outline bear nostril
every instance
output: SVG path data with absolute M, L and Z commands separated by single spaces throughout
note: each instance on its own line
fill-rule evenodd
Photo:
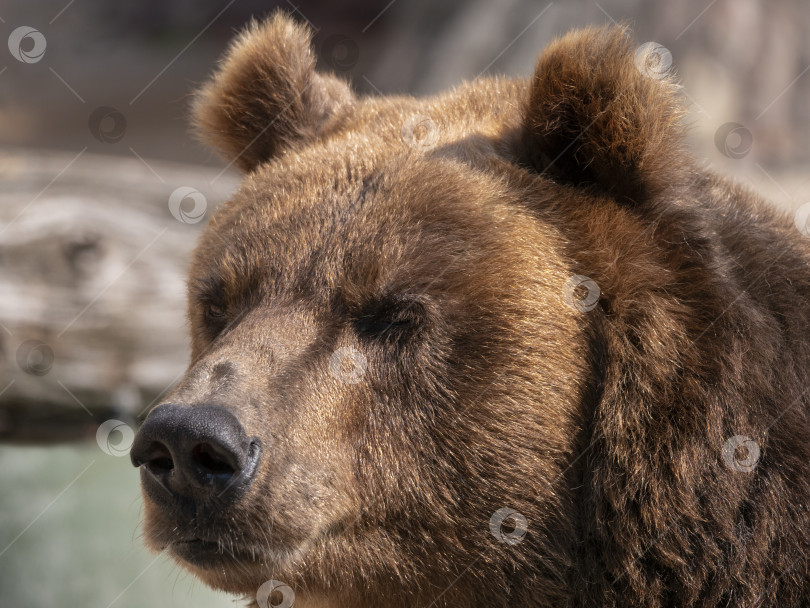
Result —
M 218 452 L 214 447 L 207 443 L 203 443 L 195 446 L 192 450 L 192 459 L 204 472 L 212 474 L 224 474 L 233 475 L 236 471 L 235 467 L 228 461 L 226 456 Z
M 149 449 L 149 459 L 145 464 L 149 471 L 157 475 L 166 473 L 170 471 L 174 468 L 174 463 L 168 448 L 160 442 L 154 442 Z

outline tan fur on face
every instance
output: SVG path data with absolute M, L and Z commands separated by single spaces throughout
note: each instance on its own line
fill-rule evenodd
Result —
M 146 499 L 146 530 L 153 548 L 170 547 L 177 526 L 195 525 L 241 556 L 209 570 L 190 569 L 208 584 L 253 598 L 262 582 L 276 578 L 295 588 L 298 605 L 336 608 L 436 606 L 805 606 L 810 598 L 804 575 L 810 541 L 807 392 L 810 363 L 810 247 L 791 224 L 752 194 L 698 167 L 681 145 L 680 108 L 672 78 L 654 79 L 636 69 L 633 46 L 623 29 L 591 29 L 573 33 L 549 45 L 530 80 L 479 79 L 440 96 L 355 98 L 339 80 L 315 72 L 307 30 L 279 14 L 240 35 L 194 108 L 203 137 L 248 172 L 240 192 L 218 209 L 194 253 L 188 281 L 193 363 L 170 400 L 191 405 L 215 402 L 233 411 L 264 448 L 258 479 L 244 498 L 210 522 L 175 522 Z M 730 469 L 722 446 L 734 436 L 749 436 L 761 447 L 761 458 L 750 474 Z M 529 531 L 519 544 L 502 543 L 489 530 L 490 517 L 503 507 L 525 515 Z M 583 274 L 599 285 L 599 301 L 589 312 L 566 304 L 566 281 Z M 358 382 L 343 382 L 329 365 L 339 348 L 362 354 L 366 367 Z M 414 117 L 435 131 L 432 145 L 420 146 L 405 127 Z M 381 310 L 407 318 L 399 334 Z M 213 302 L 226 316 L 214 322 L 205 311 Z

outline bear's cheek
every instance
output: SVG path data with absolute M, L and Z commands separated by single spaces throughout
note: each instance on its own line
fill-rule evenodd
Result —
M 343 454 L 335 453 L 335 449 L 314 449 L 310 446 L 275 457 L 270 453 L 270 461 L 261 471 L 248 497 L 234 508 L 254 525 L 272 529 L 271 552 L 289 552 L 304 551 L 331 530 L 335 530 L 355 516 L 358 510 L 352 481 L 353 477 Z

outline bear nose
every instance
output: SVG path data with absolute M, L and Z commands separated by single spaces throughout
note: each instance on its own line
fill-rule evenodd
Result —
M 163 404 L 152 411 L 138 432 L 130 452 L 132 464 L 141 468 L 141 479 L 147 494 L 157 502 L 172 505 L 184 497 L 198 503 L 215 499 L 220 503 L 235 498 L 249 486 L 255 475 L 261 452 L 260 444 L 256 438 L 248 438 L 239 420 L 223 407 L 207 405 L 195 406 Z

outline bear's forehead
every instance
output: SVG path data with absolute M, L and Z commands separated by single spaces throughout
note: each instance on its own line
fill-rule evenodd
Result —
M 508 286 L 506 275 L 531 259 L 552 260 L 554 236 L 539 233 L 547 229 L 534 220 L 499 175 L 474 167 L 452 156 L 417 153 L 364 155 L 361 163 L 354 162 L 354 155 L 363 153 L 357 148 L 345 148 L 337 141 L 266 166 L 249 177 L 234 197 L 215 213 L 195 253 L 192 273 L 217 276 L 236 291 L 243 287 L 277 293 L 307 294 L 313 301 L 332 297 L 336 291 L 359 294 L 415 290 L 442 293 L 476 277 L 485 284 Z
M 360 237 L 364 239 L 383 231 L 392 238 L 417 229 L 423 232 L 437 226 L 445 233 L 454 229 L 463 231 L 484 215 L 488 223 L 512 212 L 499 203 L 507 186 L 499 172 L 494 150 L 493 139 L 482 136 L 453 139 L 439 149 L 427 151 L 401 150 L 392 141 L 380 142 L 380 134 L 367 137 L 351 133 L 268 162 L 247 178 L 237 193 L 214 214 L 210 226 L 217 231 L 226 229 L 246 239 L 264 237 L 269 232 L 300 229 L 306 231 L 311 240 L 339 235 L 343 238 Z
M 288 172 L 275 168 L 251 177 L 241 190 L 216 213 L 201 241 L 201 248 L 215 258 L 226 256 L 257 260 L 270 257 L 281 267 L 300 267 L 301 261 L 316 258 L 325 262 L 350 258 L 356 263 L 386 257 L 392 264 L 416 263 L 428 252 L 437 261 L 448 251 L 458 251 L 458 245 L 476 239 L 493 241 L 484 228 L 509 217 L 497 197 L 494 180 L 485 176 L 464 178 L 464 168 L 453 164 L 421 161 L 415 163 L 399 160 L 374 173 L 347 175 L 349 167 L 323 163 L 314 171 Z
M 276 274 L 276 285 L 316 281 L 338 284 L 353 276 L 357 283 L 428 282 L 443 267 L 451 279 L 454 272 L 488 271 L 484 258 L 503 259 L 519 255 L 514 243 L 525 240 L 525 233 L 541 229 L 519 202 L 520 189 L 510 186 L 506 174 L 517 170 L 498 149 L 521 116 L 514 102 L 522 85 L 492 79 L 490 91 L 486 86 L 464 87 L 449 94 L 426 100 L 389 98 L 361 101 L 349 120 L 324 139 L 280 154 L 249 174 L 236 194 L 216 211 L 195 255 L 199 267 L 210 269 L 226 266 L 230 277 L 259 273 Z M 412 130 L 428 139 L 424 146 L 409 139 Z M 550 243 L 554 239 L 536 237 L 534 243 Z

